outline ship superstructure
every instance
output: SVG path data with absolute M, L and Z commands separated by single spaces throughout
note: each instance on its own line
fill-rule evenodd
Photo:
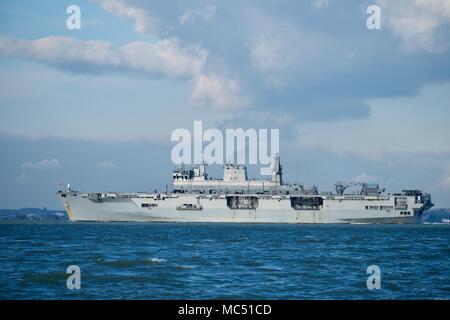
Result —
M 173 171 L 173 191 L 176 193 L 182 193 L 189 192 L 214 194 L 227 193 L 240 193 L 261 192 L 265 193 L 276 192 L 283 192 L 287 187 L 283 185 L 282 178 L 282 171 L 279 154 L 272 160 L 272 176 L 271 180 L 252 180 L 248 179 L 246 167 L 244 165 L 228 164 L 224 165 L 223 179 L 209 179 L 206 170 L 206 164 L 201 164 L 193 168 L 187 169 L 183 166 Z
M 182 166 L 173 170 L 173 182 L 171 191 L 148 193 L 82 192 L 69 188 L 57 192 L 71 220 L 76 221 L 143 221 L 166 222 L 214 222 L 219 223 L 228 222 L 257 223 L 417 223 L 422 213 L 433 206 L 430 195 L 418 190 L 404 190 L 399 193 L 387 194 L 376 184 L 336 182 L 336 193 L 328 192 L 319 193 L 316 187 L 306 188 L 300 184 L 284 184 L 279 154 L 273 158 L 271 179 L 248 180 L 246 166 L 228 163 L 224 167 L 223 179 L 213 179 L 208 177 L 205 163 L 189 168 Z M 346 189 L 355 186 L 361 188 L 355 193 L 345 193 Z

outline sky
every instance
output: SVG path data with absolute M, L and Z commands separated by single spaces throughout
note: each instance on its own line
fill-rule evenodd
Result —
M 431 193 L 436 207 L 450 207 L 450 4 L 447 0 L 397 0 L 340 1 L 334 0 L 275 1 L 261 0 L 236 1 L 188 0 L 160 1 L 126 0 L 16 1 L 2 0 L 0 4 L 0 208 L 45 207 L 62 209 L 55 195 L 58 180 L 85 191 L 144 191 L 163 190 L 171 178 L 171 150 L 175 144 L 170 138 L 174 129 L 185 128 L 192 132 L 195 120 L 202 120 L 204 128 L 280 129 L 280 151 L 286 181 L 317 185 L 323 191 L 333 190 L 336 180 L 380 183 L 389 193 L 405 189 L 420 189 Z M 67 29 L 66 21 L 70 15 L 66 11 L 71 4 L 79 6 L 81 13 L 81 29 Z M 368 29 L 369 5 L 380 7 L 381 29 Z M 221 177 L 221 166 L 210 167 L 213 176 Z M 249 166 L 250 176 L 258 177 L 258 167 Z

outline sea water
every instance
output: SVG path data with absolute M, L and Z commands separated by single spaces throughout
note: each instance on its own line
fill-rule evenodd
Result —
M 119 223 L 27 222 L 1 222 L 0 227 L 0 299 L 450 299 L 450 225 L 441 224 L 415 225 L 299 225 L 213 224 Z M 72 265 L 79 266 L 81 289 L 68 289 L 67 280 L 71 275 L 65 272 Z M 367 284 L 370 274 L 368 266 L 379 266 L 380 289 L 369 289 Z

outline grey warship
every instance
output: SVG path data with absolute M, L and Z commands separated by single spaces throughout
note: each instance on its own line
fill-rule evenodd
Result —
M 109 221 L 152 222 L 244 223 L 282 223 L 305 224 L 346 223 L 418 223 L 423 212 L 433 206 L 430 195 L 419 190 L 404 190 L 398 193 L 385 193 L 377 184 L 336 182 L 336 192 L 319 192 L 316 187 L 306 188 L 300 184 L 284 184 L 279 154 L 275 155 L 271 167 L 271 179 L 248 179 L 245 165 L 225 164 L 223 179 L 212 179 L 208 177 L 205 163 L 190 168 L 178 167 L 173 170 L 171 191 L 149 193 L 81 192 L 68 186 L 65 190 L 59 190 L 57 194 L 71 221 Z M 358 192 L 346 193 L 346 189 L 353 186 L 360 187 Z

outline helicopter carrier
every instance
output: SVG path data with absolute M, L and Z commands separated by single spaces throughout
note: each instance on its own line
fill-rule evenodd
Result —
M 57 194 L 72 221 L 180 222 L 217 223 L 282 223 L 305 224 L 340 223 L 418 223 L 423 212 L 433 206 L 430 195 L 418 190 L 404 190 L 398 193 L 385 193 L 377 184 L 336 182 L 336 192 L 319 192 L 316 187 L 306 188 L 300 184 L 287 184 L 283 182 L 282 168 L 279 155 L 275 155 L 271 167 L 271 179 L 264 179 L 253 180 L 248 178 L 246 166 L 228 163 L 224 167 L 223 179 L 212 179 L 208 177 L 205 163 L 189 168 L 182 166 L 173 170 L 171 191 L 149 193 L 81 192 L 68 186 L 65 190 L 59 190 Z M 358 191 L 350 193 L 345 192 L 350 187 L 358 187 Z

